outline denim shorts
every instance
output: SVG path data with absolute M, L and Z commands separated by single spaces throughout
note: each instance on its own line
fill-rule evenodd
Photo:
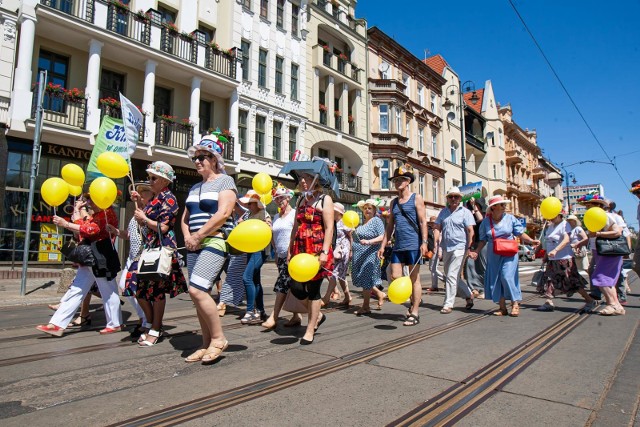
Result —
M 404 250 L 402 251 L 393 251 L 391 257 L 391 263 L 394 264 L 400 263 L 406 265 L 413 265 L 421 263 L 421 254 L 420 250 Z

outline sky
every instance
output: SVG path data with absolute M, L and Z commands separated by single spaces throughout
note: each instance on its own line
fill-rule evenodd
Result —
M 355 17 L 366 19 L 369 27 L 376 26 L 421 59 L 427 56 L 442 54 L 463 81 L 472 80 L 478 89 L 491 79 L 497 102 L 502 105 L 511 104 L 514 120 L 523 128 L 536 129 L 540 148 L 553 163 L 567 165 L 587 160 L 609 162 L 607 155 L 616 163 L 621 179 L 612 165 L 597 163 L 588 163 L 567 167 L 568 172 L 574 173 L 578 185 L 601 183 L 604 187 L 605 196 L 616 201 L 629 225 L 639 229 L 636 214 L 638 199 L 628 192 L 631 182 L 640 178 L 640 29 L 637 21 L 640 11 L 640 1 L 634 0 L 604 2 L 591 0 L 512 0 L 522 17 L 607 154 L 601 149 L 525 29 L 508 0 L 467 1 L 401 0 L 359 0 Z

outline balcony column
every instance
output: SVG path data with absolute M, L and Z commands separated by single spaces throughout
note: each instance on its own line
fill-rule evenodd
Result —
M 145 114 L 151 120 L 146 120 L 146 126 L 147 130 L 145 133 L 144 142 L 150 145 L 154 145 L 155 141 L 155 129 L 154 106 L 155 78 L 155 70 L 157 66 L 156 62 L 148 59 L 145 63 L 145 68 L 144 87 L 142 108 Z
M 193 129 L 194 133 L 194 142 L 200 139 L 199 135 L 201 134 L 199 127 L 199 117 L 200 97 L 202 78 L 193 76 L 191 80 L 190 108 L 189 121 L 195 124 Z M 204 129 L 201 131 L 205 132 L 208 130 Z
M 87 129 L 93 134 L 97 134 L 99 130 L 100 124 L 99 93 L 101 58 L 101 50 L 104 44 L 98 40 L 92 39 L 89 43 L 89 55 L 85 93 L 87 97 Z
M 316 66 L 313 69 L 313 80 L 312 103 L 312 107 L 311 116 L 316 122 L 320 122 L 319 115 L 320 115 L 319 108 L 319 93 L 320 89 L 319 70 Z
M 342 125 L 342 131 L 348 134 L 349 130 L 348 116 L 349 104 L 348 97 L 349 99 L 349 85 L 346 83 L 342 83 L 342 92 L 340 100 L 340 106 Z
M 327 84 L 325 94 L 325 99 L 328 110 L 327 113 L 327 126 L 333 127 L 333 123 L 332 118 L 334 117 L 335 105 L 334 99 L 335 99 L 334 79 L 333 76 L 326 76 Z
M 24 1 L 18 19 L 20 25 L 17 61 L 14 78 L 14 88 L 11 97 L 12 101 L 11 106 L 11 128 L 15 130 L 22 131 L 26 131 L 25 121 L 31 117 L 32 103 L 33 95 L 31 91 L 32 75 L 32 63 L 34 48 L 36 18 L 35 13 L 35 2 L 29 1 Z
M 237 88 L 232 92 L 230 99 L 229 116 L 229 130 L 234 138 L 236 146 L 234 146 L 234 161 L 239 164 L 240 160 L 240 154 L 241 152 L 238 135 L 239 113 L 239 96 Z M 236 172 L 240 172 L 238 165 Z

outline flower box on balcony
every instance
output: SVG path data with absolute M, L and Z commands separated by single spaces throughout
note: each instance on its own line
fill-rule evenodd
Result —
M 323 45 L 322 47 L 325 52 L 330 52 L 330 47 L 327 45 Z
M 149 23 L 151 18 L 149 14 L 140 9 L 133 15 L 134 19 L 138 21 L 144 23 Z
M 179 124 L 180 127 L 186 129 L 191 129 L 196 125 L 188 119 L 182 119 Z
M 109 0 L 109 4 L 113 5 L 118 11 L 123 12 L 128 12 L 129 10 L 129 6 L 121 1 L 119 0 Z
M 121 109 L 121 102 L 115 99 L 110 97 L 108 98 L 102 98 L 98 101 L 101 106 L 104 106 Z
M 216 52 L 220 52 L 220 46 L 214 41 L 213 41 L 209 43 L 210 48 L 211 46 L 212 51 Z
M 190 33 L 182 32 L 180 35 L 181 38 L 186 41 L 194 41 L 195 39 L 195 35 L 192 33 Z
M 67 90 L 65 94 L 65 99 L 71 102 L 81 102 L 85 100 L 86 98 L 85 93 L 80 89 L 76 88 L 72 88 L 72 89 Z
M 65 88 L 60 85 L 61 84 L 56 84 L 48 83 L 46 87 L 45 88 L 45 92 L 50 95 L 53 96 L 60 97 L 64 97 L 64 96 L 66 92 Z
M 163 115 L 165 114 L 161 115 L 156 115 L 157 119 L 166 123 L 175 124 L 177 123 L 177 116 Z
M 165 21 L 164 26 L 168 31 L 170 34 L 174 35 L 178 35 L 179 33 L 179 28 L 172 22 L 166 22 Z
M 323 104 L 319 104 L 319 110 L 324 112 L 328 111 L 328 107 L 327 106 Z
M 335 117 L 341 117 L 341 112 L 339 110 L 335 110 L 334 113 Z
M 347 61 L 348 59 L 347 55 L 343 53 L 340 53 L 339 56 L 340 59 L 344 61 Z

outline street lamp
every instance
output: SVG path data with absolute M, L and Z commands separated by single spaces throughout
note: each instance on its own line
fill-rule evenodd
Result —
M 464 114 L 464 108 L 466 108 L 463 102 L 463 85 L 467 92 L 472 92 L 472 95 L 470 99 L 471 103 L 474 105 L 478 102 L 479 98 L 476 93 L 475 88 L 475 84 L 469 80 L 458 86 L 454 84 L 448 86 L 445 92 L 447 96 L 443 105 L 447 111 L 455 104 L 449 99 L 449 96 L 453 96 L 457 93 L 459 97 L 460 133 L 461 131 L 461 161 L 462 185 L 466 185 L 466 176 L 465 137 Z
M 568 207 L 568 214 L 571 214 L 571 202 L 569 192 L 569 180 L 572 179 L 572 183 L 576 185 L 577 181 L 575 175 L 575 174 L 567 172 L 567 167 L 588 163 L 595 163 L 606 164 L 610 165 L 615 166 L 612 162 L 607 162 L 592 160 L 584 160 L 586 161 L 581 161 L 567 165 L 565 165 L 562 162 L 560 165 L 564 172 L 566 185 L 566 195 Z

